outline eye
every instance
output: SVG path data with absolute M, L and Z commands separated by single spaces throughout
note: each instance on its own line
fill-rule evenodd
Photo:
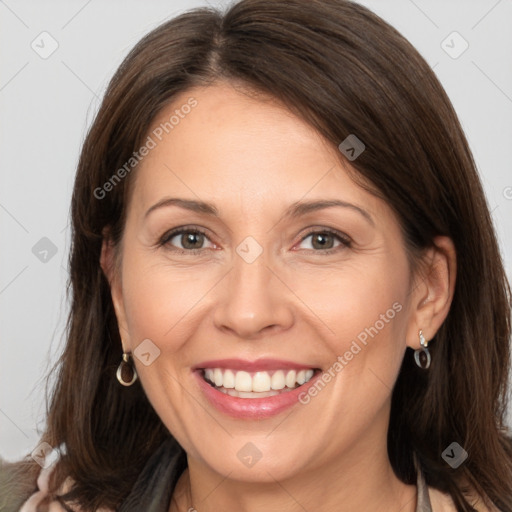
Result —
M 342 248 L 350 246 L 350 240 L 346 235 L 330 230 L 325 229 L 314 231 L 305 236 L 301 241 L 302 248 L 304 249 L 328 252 L 326 253 L 334 252 Z
M 196 228 L 180 228 L 167 233 L 163 236 L 159 243 L 160 246 L 167 246 L 172 250 L 183 253 L 195 253 L 207 248 L 203 245 L 208 242 L 210 247 L 214 247 L 214 245 L 209 239 L 204 232 Z

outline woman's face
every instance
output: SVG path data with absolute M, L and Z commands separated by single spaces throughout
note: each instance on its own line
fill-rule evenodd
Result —
M 281 479 L 325 465 L 350 454 L 371 457 L 377 446 L 385 448 L 390 398 L 407 343 L 414 342 L 418 330 L 411 307 L 412 278 L 397 218 L 387 204 L 353 183 L 337 149 L 328 146 L 314 130 L 278 104 L 245 95 L 226 83 L 185 92 L 158 116 L 149 134 L 155 143 L 139 165 L 131 196 L 122 246 L 120 270 L 112 289 L 124 350 L 132 352 L 142 386 L 159 417 L 186 450 L 191 460 L 209 470 L 246 481 Z M 161 125 L 180 111 L 165 133 Z

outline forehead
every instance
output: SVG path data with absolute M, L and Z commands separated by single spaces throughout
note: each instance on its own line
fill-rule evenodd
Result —
M 310 126 L 273 99 L 245 93 L 228 84 L 223 83 L 212 86 L 189 89 L 178 96 L 158 115 L 149 131 L 155 145 L 139 165 L 133 194 L 134 206 L 138 209 L 147 208 L 166 194 L 204 200 L 252 214 L 268 211 L 269 205 L 290 204 L 304 197 L 310 199 L 327 196 L 362 202 L 375 214 L 383 207 L 376 198 L 356 184 L 351 178 L 346 164 L 342 163 L 336 148 L 332 147 Z

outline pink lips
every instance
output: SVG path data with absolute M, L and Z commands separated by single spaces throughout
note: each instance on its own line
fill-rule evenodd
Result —
M 298 400 L 299 395 L 311 387 L 322 372 L 317 372 L 308 382 L 290 391 L 283 392 L 277 395 L 261 398 L 244 398 L 234 397 L 219 391 L 203 379 L 203 368 L 226 368 L 248 372 L 265 371 L 270 371 L 282 369 L 294 369 L 298 370 L 314 368 L 310 365 L 275 359 L 263 359 L 252 362 L 238 359 L 223 359 L 202 362 L 194 368 L 194 374 L 201 390 L 212 405 L 221 412 L 235 418 L 251 420 L 268 418 L 274 416 L 295 405 L 301 405 Z
M 212 360 L 203 362 L 197 365 L 194 369 L 216 368 L 226 368 L 250 372 L 263 371 L 269 371 L 283 369 L 294 369 L 299 370 L 312 368 L 312 366 L 308 364 L 303 364 L 290 361 L 274 359 L 262 359 L 254 361 L 249 361 L 238 359 L 221 359 L 219 360 Z

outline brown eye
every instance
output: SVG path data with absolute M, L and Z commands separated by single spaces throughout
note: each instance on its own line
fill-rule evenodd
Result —
M 313 232 L 304 237 L 301 241 L 302 248 L 307 249 L 311 249 L 317 251 L 327 251 L 350 246 L 350 239 L 347 237 L 337 233 L 326 230 Z
M 163 236 L 160 242 L 160 245 L 172 250 L 179 252 L 187 252 L 191 253 L 201 251 L 209 247 L 213 247 L 213 245 L 208 238 L 206 234 L 196 229 L 178 229 L 180 230 L 175 230 Z
M 312 237 L 312 244 L 313 248 L 318 249 L 326 249 L 333 248 L 335 240 L 333 235 L 326 233 L 315 233 Z
M 181 238 L 180 240 L 183 248 L 188 249 L 198 249 L 202 247 L 205 238 L 203 234 L 192 232 L 180 234 Z

